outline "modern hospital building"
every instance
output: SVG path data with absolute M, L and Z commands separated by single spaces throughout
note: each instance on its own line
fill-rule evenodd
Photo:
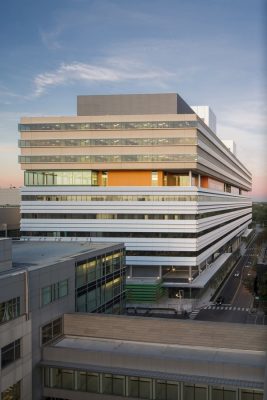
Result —
M 163 94 L 99 95 L 77 96 L 77 116 L 49 117 L 22 117 L 19 126 L 21 155 L 19 159 L 25 176 L 21 205 L 21 224 L 22 238 L 34 240 L 124 242 L 126 247 L 127 285 L 133 300 L 146 300 L 157 299 L 165 289 L 171 297 L 193 297 L 210 283 L 233 257 L 240 244 L 242 235 L 248 235 L 251 221 L 251 201 L 247 194 L 251 189 L 251 173 L 217 136 L 215 116 L 208 107 L 190 107 L 178 94 Z

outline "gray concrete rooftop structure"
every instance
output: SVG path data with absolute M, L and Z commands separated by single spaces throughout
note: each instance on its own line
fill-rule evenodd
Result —
M 77 97 L 77 115 L 80 116 L 115 115 L 136 115 L 159 114 L 194 114 L 194 112 L 188 104 L 176 93 L 162 93 L 158 94 L 133 94 L 99 95 L 83 95 Z
M 110 250 L 112 246 L 116 246 L 117 249 L 121 245 L 117 243 L 107 243 L 73 242 L 38 241 L 25 241 L 22 240 L 18 241 L 13 241 L 12 252 L 13 267 L 22 268 L 38 268 L 53 264 L 75 256 L 82 255 L 89 252 L 94 253 L 98 251 L 103 252 L 104 249 Z
M 76 369 L 126 375 L 140 376 L 212 385 L 225 385 L 237 388 L 239 387 L 262 390 L 264 388 L 266 368 L 266 349 L 267 327 L 250 325 L 245 327 L 241 324 L 218 323 L 186 320 L 165 320 L 153 318 L 89 314 L 64 314 L 64 336 L 53 344 L 44 348 L 43 353 L 42 366 Z

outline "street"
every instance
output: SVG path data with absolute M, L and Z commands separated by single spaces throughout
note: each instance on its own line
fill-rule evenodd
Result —
M 248 246 L 227 279 L 226 280 L 216 298 L 221 297 L 222 301 L 222 304 L 216 304 L 216 300 L 213 305 L 210 305 L 202 308 L 195 317 L 194 319 L 200 320 L 213 321 L 234 322 L 239 323 L 262 324 L 267 325 L 267 316 L 262 312 L 257 312 L 252 309 L 253 300 L 253 296 L 243 285 L 242 280 L 251 274 L 249 267 L 253 264 L 253 260 L 257 257 L 255 245 L 256 236 Z

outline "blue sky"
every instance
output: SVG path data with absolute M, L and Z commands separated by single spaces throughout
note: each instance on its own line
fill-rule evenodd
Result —
M 74 115 L 76 111 L 76 94 L 96 94 L 177 92 L 191 105 L 210 105 L 217 117 L 218 135 L 224 139 L 232 138 L 236 141 L 239 158 L 247 165 L 255 177 L 254 198 L 267 197 L 266 128 L 266 46 L 264 26 L 266 22 L 266 1 L 261 0 L 48 0 L 11 0 L 0 2 L 0 46 L 1 51 L 0 68 L 0 129 L 1 145 L 0 158 L 1 170 L 6 169 L 5 177 L 0 177 L 0 186 L 17 185 L 23 183 L 17 162 L 17 123 L 22 115 Z M 259 184 L 265 192 L 260 193 Z

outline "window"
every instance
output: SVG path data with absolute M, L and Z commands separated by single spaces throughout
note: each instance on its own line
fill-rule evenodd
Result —
M 8 321 L 17 317 L 20 315 L 20 297 L 16 297 L 8 301 L 0 303 L 0 324 L 6 321 Z
M 152 380 L 147 378 L 131 377 L 128 378 L 129 392 L 129 396 L 132 397 L 136 397 L 144 399 L 149 399 L 151 398 L 152 390 Z
M 59 319 L 54 320 L 47 324 L 42 327 L 41 332 L 41 341 L 42 345 L 43 345 L 49 342 L 53 339 L 60 336 L 63 332 L 62 325 L 62 318 L 57 318 Z
M 193 385 L 184 385 L 184 400 L 206 400 L 207 396 L 207 389 L 208 388 L 199 386 Z M 221 398 L 215 396 L 214 399 L 218 400 Z
M 250 390 L 244 389 L 246 390 L 241 390 L 241 400 L 263 400 L 263 393 L 262 391 L 258 391 Z
M 160 380 L 156 380 L 155 385 L 156 396 L 156 400 L 177 400 L 178 396 L 178 383 L 170 381 Z
M 221 400 L 236 400 L 236 390 L 233 390 L 225 389 L 222 387 L 213 387 L 212 390 L 212 399 Z
M 68 292 L 68 279 L 65 279 L 65 280 L 57 282 L 57 283 L 44 287 L 41 290 L 41 306 L 44 306 L 60 298 L 67 296 Z
M 15 361 L 21 357 L 21 348 L 20 339 L 17 340 L 5 346 L 1 349 L 1 367 L 4 368 Z
M 158 186 L 158 171 L 152 171 L 152 177 L 151 175 L 152 182 L 152 186 Z
M 20 381 L 15 384 L 11 386 L 3 392 L 2 392 L 1 396 L 1 400 L 19 400 L 21 399 L 20 392 L 21 394 L 20 383 L 22 381 Z

